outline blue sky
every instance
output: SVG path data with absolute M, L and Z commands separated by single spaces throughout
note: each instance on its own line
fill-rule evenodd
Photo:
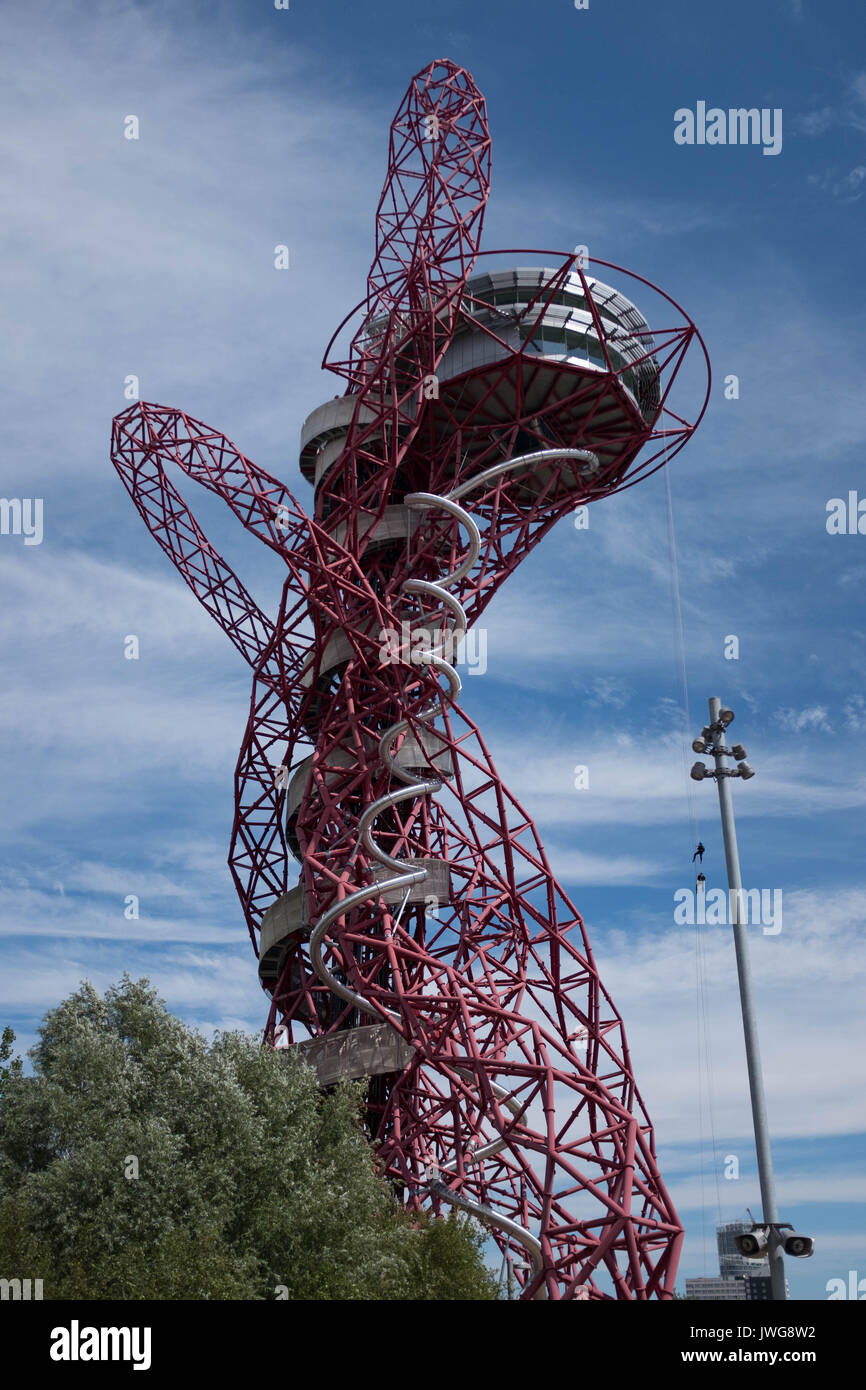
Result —
M 693 732 L 705 722 L 709 694 L 731 703 L 757 777 L 734 787 L 745 884 L 783 890 L 783 931 L 751 938 L 780 1201 L 785 1217 L 818 1237 L 817 1255 L 788 1269 L 793 1297 L 823 1297 L 827 1279 L 866 1272 L 863 814 L 866 779 L 858 753 L 866 725 L 866 537 L 827 535 L 826 501 L 866 489 L 862 256 L 866 177 L 866 12 L 854 3 L 783 0 L 718 7 L 597 0 L 580 13 L 569 0 L 357 4 L 294 0 L 288 13 L 246 3 L 162 5 L 111 2 L 6 11 L 0 107 L 3 338 L 2 495 L 44 498 L 43 544 L 1 535 L 4 767 L 0 1013 L 28 1046 L 42 1013 L 87 976 L 102 988 L 125 971 L 151 976 L 173 1010 L 200 1027 L 261 1027 L 266 1010 L 226 866 L 232 774 L 250 692 L 242 661 L 189 595 L 142 526 L 108 461 L 109 430 L 129 372 L 140 376 L 142 398 L 181 407 L 221 430 L 312 505 L 296 464 L 303 417 L 337 388 L 318 366 L 331 331 L 363 292 L 390 120 L 412 74 L 440 55 L 466 65 L 486 96 L 495 154 L 484 247 L 577 245 L 661 284 L 698 322 L 713 361 L 714 395 L 700 432 L 671 465 Z M 664 1170 L 688 1231 L 682 1275 L 715 1271 L 712 1224 L 758 1206 L 732 948 L 726 929 L 675 926 L 672 895 L 691 880 L 691 790 L 711 886 L 724 882 L 715 790 L 685 780 L 664 481 L 660 475 L 592 510 L 587 532 L 563 521 L 499 594 L 487 614 L 488 671 L 464 681 L 465 699 L 510 787 L 538 821 L 558 874 L 587 919 L 603 978 L 625 1018 L 638 1080 L 656 1126 Z M 697 105 L 783 109 L 783 151 L 674 144 L 674 110 Z M 275 609 L 279 564 L 203 497 L 189 497 L 197 516 L 266 610 Z M 698 944 L 711 1047 L 711 1088 L 698 1054 Z M 292 270 L 273 270 L 274 244 L 290 245 Z M 141 920 L 123 920 L 124 897 L 140 896 Z M 123 638 L 139 636 L 141 660 L 123 660 Z M 739 1181 L 721 1176 L 726 1154 L 740 1157 Z M 128 113 L 139 115 L 141 139 L 122 138 Z M 573 789 L 575 764 L 590 768 L 589 790 Z M 726 635 L 739 636 L 739 660 L 723 659 Z M 739 400 L 724 399 L 726 375 L 739 377 Z

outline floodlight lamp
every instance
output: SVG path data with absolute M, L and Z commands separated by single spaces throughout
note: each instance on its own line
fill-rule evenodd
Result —
M 801 1258 L 810 1257 L 814 1252 L 814 1238 L 793 1232 L 785 1238 L 783 1247 L 786 1254 L 792 1257 Z
M 769 1240 L 769 1233 L 767 1227 L 758 1227 L 752 1231 L 735 1237 L 735 1244 L 739 1254 L 749 1259 L 764 1260 Z

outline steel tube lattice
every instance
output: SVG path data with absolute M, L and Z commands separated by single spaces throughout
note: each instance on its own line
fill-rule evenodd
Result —
M 114 420 L 112 460 L 150 531 L 253 669 L 251 705 L 236 770 L 230 864 L 271 1004 L 265 1038 L 308 1051 L 326 1075 L 368 1073 L 367 1114 L 383 1168 L 407 1205 L 474 1211 L 516 1260 L 522 1298 L 671 1298 L 682 1231 L 657 1166 L 653 1132 L 634 1081 L 621 1018 L 601 984 L 581 917 L 554 879 L 534 824 L 500 780 L 479 731 L 460 705 L 454 646 L 515 567 L 564 515 L 646 477 L 684 445 L 706 409 L 703 383 L 689 419 L 671 393 L 687 352 L 704 371 L 706 355 L 695 327 L 667 295 L 632 276 L 660 307 L 661 326 L 652 328 L 633 304 L 562 252 L 494 253 L 510 270 L 497 269 L 478 246 L 489 185 L 490 143 L 483 100 L 467 71 L 443 59 L 415 76 L 391 128 L 388 175 L 376 214 L 376 250 L 364 301 L 337 330 L 322 365 L 345 380 L 345 394 L 315 411 L 305 427 L 302 467 L 316 486 L 315 515 L 308 517 L 283 485 L 242 455 L 224 436 L 177 410 L 139 402 Z M 205 536 L 166 472 L 171 465 L 223 498 L 247 528 L 284 558 L 287 573 L 276 619 L 263 614 Z

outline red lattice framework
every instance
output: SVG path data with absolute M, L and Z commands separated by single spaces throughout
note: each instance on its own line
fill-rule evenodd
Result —
M 143 520 L 191 588 L 253 668 L 250 712 L 236 769 L 231 868 L 256 950 L 264 917 L 292 899 L 301 869 L 303 911 L 277 941 L 267 1038 L 307 1049 L 377 1025 L 399 1046 L 401 1062 L 370 1077 L 366 1105 L 383 1167 L 407 1204 L 439 1210 L 444 1202 L 475 1213 L 513 1259 L 523 1298 L 671 1298 L 683 1232 L 657 1167 L 653 1132 L 634 1081 L 621 1019 L 600 981 L 582 919 L 553 877 L 533 821 L 503 786 L 478 729 L 460 708 L 450 637 L 475 622 L 505 578 L 563 516 L 644 478 L 680 449 L 702 417 L 706 395 L 690 422 L 671 404 L 671 388 L 693 342 L 701 371 L 707 358 L 693 323 L 645 280 L 669 326 L 634 327 L 623 358 L 623 328 L 612 331 L 593 276 L 570 253 L 497 252 L 513 264 L 549 266 L 537 291 L 503 314 L 466 279 L 486 263 L 478 248 L 489 183 L 490 143 L 483 100 L 467 71 L 440 60 L 414 78 L 391 128 L 388 178 L 376 214 L 376 252 L 364 302 L 338 328 L 322 365 L 346 381 L 345 438 L 317 487 L 314 519 L 305 514 L 283 484 L 247 459 L 222 435 L 177 410 L 140 402 L 116 418 L 111 457 Z M 204 534 L 165 471 L 172 465 L 225 500 L 244 526 L 282 556 L 288 571 L 276 620 L 262 612 Z M 603 361 L 552 360 L 538 351 L 537 327 L 568 286 L 584 296 Z M 468 333 L 484 346 L 477 362 L 454 375 L 440 370 L 449 347 Z M 286 823 L 287 772 L 306 756 L 311 759 Z M 409 632 L 422 657 L 383 641 L 383 634 Z M 334 344 L 358 323 L 342 361 Z

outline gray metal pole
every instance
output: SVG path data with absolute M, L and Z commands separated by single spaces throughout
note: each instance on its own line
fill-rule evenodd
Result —
M 777 1223 L 779 1219 L 776 1198 L 755 1009 L 753 997 L 746 925 L 741 919 L 742 885 L 729 776 L 721 775 L 716 777 L 720 807 L 726 859 L 732 922 L 739 986 L 763 1217 L 764 1223 Z M 777 1231 L 771 1228 L 768 1248 L 773 1300 L 786 1301 L 787 1294 L 781 1243 Z M 720 700 L 714 697 L 709 700 L 710 725 L 713 733 L 713 753 L 717 772 L 728 770 L 724 729 L 719 726 Z

